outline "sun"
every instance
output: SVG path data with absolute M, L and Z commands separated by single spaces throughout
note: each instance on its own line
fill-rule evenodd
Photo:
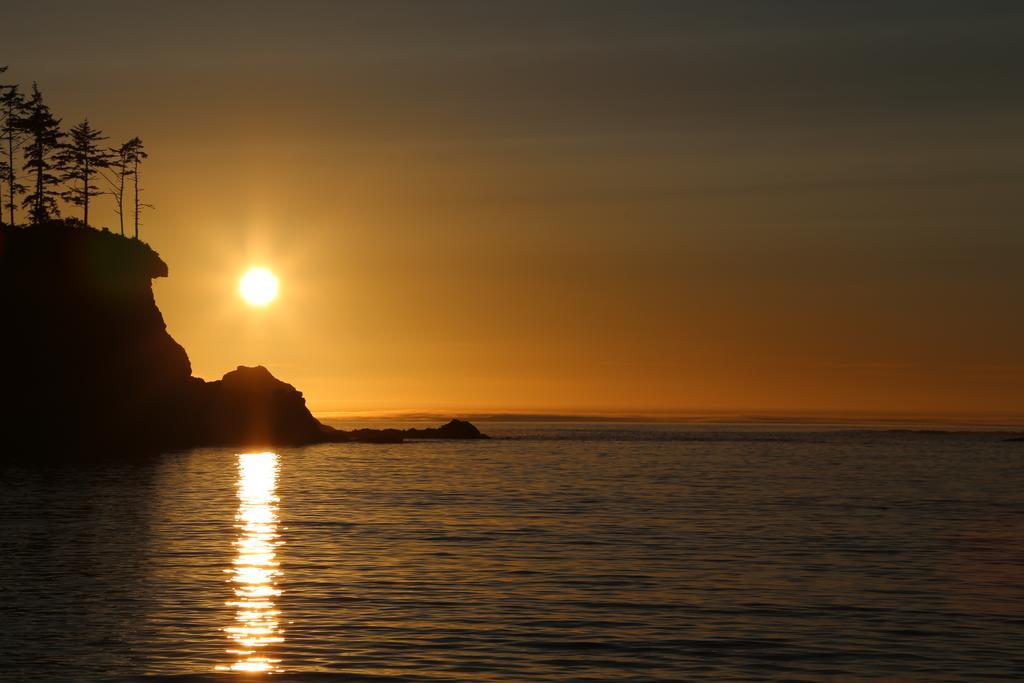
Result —
M 242 297 L 249 304 L 255 306 L 265 306 L 277 298 L 279 286 L 277 277 L 267 268 L 259 267 L 252 267 L 242 277 L 239 284 L 239 290 Z

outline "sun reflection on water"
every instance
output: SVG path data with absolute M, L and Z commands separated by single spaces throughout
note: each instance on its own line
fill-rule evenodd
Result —
M 235 644 L 227 652 L 235 656 L 236 662 L 217 669 L 250 672 L 278 672 L 279 660 L 268 657 L 268 646 L 284 641 L 278 620 L 279 614 L 274 601 L 281 593 L 277 586 L 277 580 L 281 573 L 276 557 L 276 547 L 284 542 L 279 540 L 277 509 L 278 498 L 275 493 L 279 456 L 270 452 L 242 454 L 238 456 L 239 479 L 238 484 L 239 509 L 236 518 L 239 537 L 234 543 L 237 552 L 232 568 L 224 571 L 230 574 L 235 599 L 226 603 L 237 608 L 234 623 L 223 630 Z

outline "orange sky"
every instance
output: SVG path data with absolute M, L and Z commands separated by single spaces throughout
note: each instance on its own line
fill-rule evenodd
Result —
M 912 3 L 883 17 L 855 9 L 798 3 L 799 12 L 740 2 L 728 12 L 703 4 L 649 3 L 643 12 L 607 3 L 374 8 L 374 4 L 183 3 L 140 10 L 117 2 L 53 11 L 14 1 L 8 24 L 8 80 L 38 82 L 55 113 L 69 125 L 84 117 L 119 141 L 139 134 L 152 155 L 143 178 L 155 210 L 142 231 L 171 267 L 155 291 L 171 332 L 188 350 L 196 374 L 212 379 L 239 364 L 262 364 L 303 390 L 313 410 L 379 410 L 623 412 L 725 410 L 1021 415 L 1024 411 L 1023 228 L 1024 167 L 1021 10 L 1012 5 L 914 12 Z M 237 297 L 237 280 L 248 265 L 270 266 L 281 278 L 281 298 L 268 309 L 249 309 Z M 103 199 L 94 223 L 116 226 L 109 200 Z

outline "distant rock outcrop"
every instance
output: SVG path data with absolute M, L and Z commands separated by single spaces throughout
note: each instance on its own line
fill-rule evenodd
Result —
M 152 279 L 167 276 L 168 268 L 156 252 L 143 242 L 88 228 L 76 221 L 56 221 L 27 228 L 0 227 L 0 361 L 3 371 L 0 447 L 13 454 L 64 453 L 146 451 L 207 445 L 282 445 L 334 441 L 395 442 L 407 438 L 482 438 L 476 428 L 456 420 L 439 429 L 339 431 L 322 424 L 311 415 L 299 390 L 273 377 L 265 367 L 240 367 L 212 383 L 193 377 L 187 353 L 168 333 L 152 293 Z
M 325 440 L 334 442 L 351 441 L 377 443 L 397 443 L 409 439 L 449 439 L 454 440 L 489 439 L 487 435 L 483 434 L 473 425 L 469 422 L 457 419 L 453 419 L 439 428 L 409 428 L 404 430 L 394 429 L 358 429 L 349 431 L 337 430 L 325 426 Z
M 453 419 L 439 428 L 412 429 L 406 430 L 406 434 L 409 438 L 426 439 L 483 439 L 488 437 L 480 432 L 474 425 L 467 421 Z

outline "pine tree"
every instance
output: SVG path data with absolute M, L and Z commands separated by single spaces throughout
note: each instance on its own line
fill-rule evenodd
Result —
M 136 137 L 115 148 L 109 148 L 111 161 L 108 172 L 101 172 L 110 187 L 110 192 L 115 202 L 115 213 L 119 216 L 120 234 L 124 236 L 124 215 L 125 209 L 124 204 L 126 184 L 128 179 L 133 175 L 133 153 L 136 142 L 141 143 Z
M 128 145 L 128 162 L 133 180 L 134 200 L 133 199 L 134 210 L 133 214 L 134 220 L 134 238 L 138 239 L 139 233 L 141 209 L 146 208 L 154 208 L 151 204 L 140 203 L 140 193 L 142 189 L 140 183 L 140 166 L 143 160 L 148 159 L 148 155 L 144 150 L 144 145 L 139 137 L 134 137 L 125 144 Z
M 25 113 L 25 101 L 17 85 L 0 85 L 0 123 L 0 174 L 0 217 L 6 207 L 9 211 L 9 224 L 14 226 L 17 197 L 27 190 L 19 181 L 16 164 L 16 154 L 20 149 L 24 140 L 24 133 L 20 125 L 21 119 Z
M 69 133 L 70 142 L 64 144 L 55 159 L 62 174 L 62 178 L 68 185 L 67 189 L 61 194 L 62 198 L 75 205 L 83 208 L 83 223 L 89 225 L 89 213 L 90 199 L 104 193 L 93 182 L 101 169 L 107 168 L 110 164 L 110 154 L 104 147 L 100 146 L 100 142 L 107 139 L 100 131 L 92 128 L 87 119 L 71 129 Z
M 112 147 L 109 149 L 112 159 L 110 166 L 111 173 L 103 175 L 110 187 L 110 193 L 115 203 L 115 211 L 119 219 L 120 234 L 124 236 L 124 194 L 126 179 L 131 173 L 128 161 L 129 147 L 127 142 L 116 148 Z
M 22 200 L 22 205 L 29 210 L 29 219 L 34 223 L 39 223 L 60 215 L 57 203 L 59 178 L 56 174 L 55 155 L 59 152 L 64 135 L 60 128 L 60 120 L 54 117 L 45 103 L 36 83 L 33 83 L 32 95 L 26 104 L 26 114 L 20 119 L 19 126 L 26 134 L 27 140 L 24 150 L 25 162 L 22 168 L 31 174 L 34 186 L 29 194 Z

